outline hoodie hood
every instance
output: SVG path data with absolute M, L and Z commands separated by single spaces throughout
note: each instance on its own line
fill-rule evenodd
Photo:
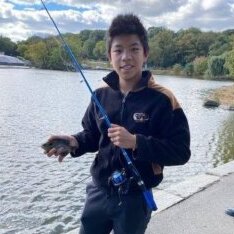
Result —
M 114 71 L 111 71 L 107 76 L 103 78 L 103 81 L 110 87 L 115 90 L 120 90 L 119 83 L 119 78 L 118 74 Z M 152 77 L 152 73 L 150 71 L 146 70 L 147 71 L 143 71 L 142 74 L 141 78 L 137 85 L 135 89 L 135 91 L 137 91 L 143 88 L 148 87 L 148 83 L 151 77 Z

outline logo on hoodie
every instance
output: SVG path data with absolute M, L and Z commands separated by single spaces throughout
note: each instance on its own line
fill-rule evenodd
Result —
M 141 123 L 145 122 L 149 120 L 149 115 L 146 113 L 134 113 L 133 116 L 134 121 L 137 122 Z

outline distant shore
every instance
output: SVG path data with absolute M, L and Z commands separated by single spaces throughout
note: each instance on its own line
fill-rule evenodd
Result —
M 17 69 L 15 68 L 20 69 L 28 69 L 33 67 L 28 66 L 24 66 L 20 65 L 22 66 L 18 65 L 1 65 L 0 63 L 0 69 Z
M 208 97 L 204 104 L 204 106 L 209 107 L 216 107 L 220 106 L 226 109 L 234 111 L 234 85 L 230 85 L 232 86 L 227 86 L 214 90 Z

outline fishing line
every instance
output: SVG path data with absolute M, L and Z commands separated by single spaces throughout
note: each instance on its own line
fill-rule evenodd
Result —
M 82 183 L 91 177 L 91 175 L 88 176 L 81 180 L 77 182 L 77 184 L 81 184 Z
M 95 94 L 91 88 L 87 80 L 82 71 L 82 68 L 78 62 L 70 48 L 66 42 L 55 22 L 49 12 L 43 0 L 40 0 L 44 8 L 52 22 L 54 26 L 57 31 L 60 38 L 64 47 L 72 62 L 76 71 L 76 72 L 80 73 L 90 93 L 93 100 L 97 106 L 106 123 L 108 128 L 111 127 L 111 123 L 108 116 L 107 116 L 106 112 L 97 98 Z M 157 210 L 157 207 L 153 197 L 152 191 L 147 189 L 138 171 L 134 165 L 133 164 L 125 149 L 124 148 L 120 148 L 121 151 L 127 163 L 129 169 L 133 177 L 142 191 L 146 202 L 148 206 L 151 210 Z
M 50 53 L 57 49 L 58 51 L 58 53 L 54 56 L 58 56 L 63 66 L 58 69 L 59 70 L 71 72 L 74 72 L 75 69 L 73 65 L 70 61 L 65 55 L 66 55 L 66 51 L 63 45 L 61 45 L 61 41 L 59 40 L 59 36 L 58 36 L 51 34 L 44 34 L 48 36 L 42 37 L 41 36 L 41 40 L 47 45 L 45 46 L 51 46 L 51 48 L 47 49 Z M 37 1 L 34 1 L 34 7 L 40 11 L 44 11 L 44 7 L 40 5 L 38 7 Z M 80 80 L 81 83 L 84 81 Z M 54 46 L 53 44 L 54 42 Z M 43 32 L 42 33 L 43 35 Z M 50 55 L 51 57 L 51 54 Z
M 63 64 L 66 68 L 66 71 L 71 71 L 73 70 L 69 69 L 68 62 L 67 62 L 65 57 L 64 59 L 63 51 L 66 52 L 61 44 L 59 40 L 56 36 L 53 36 L 54 42 L 55 40 L 58 46 L 59 54 L 59 56 Z

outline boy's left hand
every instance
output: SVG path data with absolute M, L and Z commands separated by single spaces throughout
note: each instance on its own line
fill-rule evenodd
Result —
M 108 130 L 108 135 L 110 139 L 113 143 L 115 145 L 122 148 L 131 149 L 136 149 L 136 137 L 135 135 L 128 132 L 125 128 L 115 124 L 111 124 L 111 126 Z

